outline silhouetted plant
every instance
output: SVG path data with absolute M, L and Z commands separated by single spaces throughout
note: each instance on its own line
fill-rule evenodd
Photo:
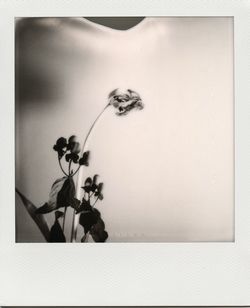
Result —
M 53 184 L 50 191 L 48 201 L 38 208 L 37 208 L 16 189 L 23 202 L 27 210 L 48 242 L 66 242 L 66 238 L 64 233 L 66 216 L 68 207 L 73 208 L 73 218 L 71 232 L 71 242 L 76 241 L 77 229 L 79 224 L 83 227 L 84 233 L 80 242 L 87 242 L 90 234 L 95 242 L 105 242 L 109 236 L 105 228 L 105 224 L 102 219 L 100 211 L 94 207 L 99 200 L 103 200 L 103 183 L 97 181 L 98 175 L 86 178 L 83 187 L 83 171 L 82 166 L 88 167 L 89 163 L 90 152 L 85 150 L 88 139 L 99 118 L 109 106 L 114 107 L 118 116 L 124 116 L 134 109 L 143 109 L 142 101 L 138 93 L 129 89 L 123 92 L 116 89 L 109 94 L 108 103 L 94 121 L 89 130 L 81 147 L 80 143 L 74 134 L 67 139 L 63 137 L 58 138 L 53 148 L 57 153 L 58 162 L 64 176 L 56 180 Z M 54 223 L 49 232 L 46 221 L 43 216 L 54 211 L 55 219 Z M 74 178 L 77 174 L 76 187 Z M 64 207 L 64 212 L 58 210 Z M 62 228 L 60 222 L 63 217 Z M 66 165 L 66 168 L 62 167 Z

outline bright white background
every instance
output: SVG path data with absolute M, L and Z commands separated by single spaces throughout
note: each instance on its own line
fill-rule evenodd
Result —
M 46 1 L 24 1 L 0 1 L 0 65 L 1 69 L 0 76 L 1 113 L 0 130 L 1 149 L 0 182 L 0 264 L 1 281 L 0 286 L 0 305 L 58 305 L 191 305 L 250 305 L 250 193 L 249 134 L 250 130 L 249 87 L 250 76 L 249 65 L 250 43 L 250 1 L 244 1 L 138 1 Z M 235 243 L 209 243 L 123 244 L 67 245 L 57 244 L 15 244 L 14 159 L 14 16 L 69 16 L 107 16 L 114 15 L 157 16 L 234 16 L 235 32 Z

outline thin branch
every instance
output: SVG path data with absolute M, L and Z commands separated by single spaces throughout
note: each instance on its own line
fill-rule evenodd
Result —
M 100 113 L 94 121 L 89 130 L 85 138 L 81 152 L 81 156 L 82 156 L 85 150 L 86 145 L 89 137 L 95 125 L 99 119 L 105 111 L 110 105 L 109 102 Z M 75 210 L 73 214 L 73 219 L 71 237 L 71 242 L 75 241 L 76 240 L 77 232 L 77 227 L 79 219 L 79 215 L 76 215 Z M 83 175 L 82 174 L 82 168 L 81 170 L 79 166 L 80 171 L 78 174 L 77 180 L 76 183 L 76 198 L 79 199 L 80 199 L 81 189 L 81 184 Z
M 66 216 L 67 208 L 65 205 L 64 211 L 63 224 L 63 228 L 62 228 L 64 232 L 65 224 Z
M 79 165 L 75 172 L 71 175 L 73 177 L 79 170 L 81 166 L 82 165 Z
M 99 197 L 98 195 L 96 199 L 93 204 L 94 205 L 91 205 L 93 208 L 99 199 Z
M 72 159 L 70 159 L 68 167 L 68 174 L 70 177 L 71 171 L 71 167 Z
M 67 176 L 69 175 L 64 171 L 64 170 L 61 164 L 61 160 L 59 156 L 58 155 L 58 159 L 59 165 L 63 173 Z

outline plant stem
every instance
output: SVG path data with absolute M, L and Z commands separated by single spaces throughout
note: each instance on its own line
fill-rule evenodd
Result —
M 109 102 L 100 113 L 94 121 L 89 130 L 85 138 L 81 151 L 81 156 L 82 156 L 85 150 L 85 148 L 87 144 L 88 139 L 95 125 L 104 112 L 110 105 Z M 73 217 L 71 235 L 71 242 L 75 242 L 76 241 L 77 231 L 77 227 L 79 220 L 79 214 L 76 215 L 75 211 L 74 210 Z M 76 198 L 80 200 L 81 196 L 81 185 L 83 177 L 83 169 L 79 167 L 79 171 L 76 183 Z
M 99 198 L 99 195 L 94 202 L 92 206 L 94 209 L 94 207 L 97 202 Z
M 67 210 L 67 206 L 65 206 L 64 209 L 63 225 L 62 229 L 64 232 L 65 226 L 66 214 Z M 71 171 L 71 167 L 72 159 L 70 159 L 68 167 L 68 178 L 70 175 Z
M 64 171 L 62 166 L 61 164 L 61 160 L 58 155 L 58 159 L 59 165 L 61 169 L 64 174 L 64 175 L 68 176 L 68 174 Z
M 72 159 L 70 159 L 68 169 L 68 174 L 70 177 L 71 171 L 71 167 Z
M 63 228 L 62 228 L 64 232 L 65 224 L 66 216 L 67 208 L 65 205 L 64 211 L 63 224 Z

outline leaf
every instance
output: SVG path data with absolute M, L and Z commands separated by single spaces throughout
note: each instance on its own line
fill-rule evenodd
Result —
M 88 159 L 89 161 L 89 153 L 91 152 L 87 151 L 85 152 L 84 152 L 82 157 L 81 157 L 79 161 L 79 165 L 83 165 L 88 166 L 89 164 Z
M 66 239 L 60 224 L 57 218 L 56 217 L 55 222 L 51 229 L 50 234 L 49 242 L 66 242 Z
M 93 225 L 90 230 L 90 233 L 92 237 L 95 242 L 105 242 L 108 237 L 108 234 L 106 230 L 105 232 L 105 225 L 103 220 L 99 217 L 96 224 Z
M 17 194 L 19 195 L 25 207 L 29 214 L 40 230 L 47 242 L 49 242 L 50 234 L 50 232 L 46 221 L 43 215 L 40 214 L 36 214 L 37 207 L 30 201 L 17 189 L 16 190 Z
M 71 158 L 71 153 L 69 153 L 65 155 L 65 159 L 68 163 Z
M 72 205 L 70 206 L 76 210 L 76 213 L 79 209 L 81 205 L 80 199 L 79 201 L 77 198 L 74 198 L 74 201 L 70 204 Z
M 103 200 L 104 198 L 102 193 L 99 193 L 98 198 L 99 200 Z
M 55 214 L 55 218 L 58 219 L 64 216 L 64 213 L 61 211 L 56 211 Z
M 103 183 L 99 183 L 96 187 L 96 189 L 94 195 L 95 196 L 99 198 L 100 200 L 104 200 L 102 199 L 104 198 L 102 192 L 103 187 Z
M 76 211 L 76 215 L 77 214 L 83 211 L 91 211 L 92 209 L 91 204 L 90 206 L 90 201 L 85 199 L 86 198 L 83 198 L 81 204 L 80 202 L 77 198 L 76 200 L 79 202 L 73 206 Z
M 73 180 L 72 177 L 68 177 L 65 181 L 62 188 L 58 193 L 57 200 L 57 208 L 70 206 L 70 205 L 74 204 L 75 200 L 75 185 Z
M 80 215 L 79 223 L 83 226 L 85 234 L 90 231 L 91 227 L 95 224 L 97 223 L 99 216 L 100 218 L 100 213 L 97 209 L 93 209 L 93 210 L 85 212 Z
M 79 142 L 75 142 L 73 143 L 72 144 L 71 149 L 71 153 L 74 154 L 79 154 L 81 151 L 81 147 Z
M 85 181 L 84 185 L 85 183 L 85 186 L 91 186 L 92 184 L 92 180 L 89 176 Z
M 53 147 L 54 150 L 58 152 L 59 159 L 60 158 L 62 158 L 63 154 L 64 156 L 65 150 L 64 150 L 67 146 L 67 142 L 65 138 L 64 137 L 60 137 L 56 142 L 56 143 Z
M 95 174 L 93 178 L 93 183 L 96 184 L 97 184 L 97 178 L 100 176 L 97 174 Z
M 92 191 L 92 180 L 89 176 L 85 181 L 84 186 L 80 188 L 84 189 L 85 192 L 88 193 Z
M 52 186 L 48 201 L 44 205 L 37 209 L 36 213 L 39 214 L 43 214 L 48 213 L 61 207 L 67 207 L 73 204 L 74 204 L 75 200 L 75 187 L 73 179 L 70 177 L 64 177 L 55 181 L 53 185 Z

